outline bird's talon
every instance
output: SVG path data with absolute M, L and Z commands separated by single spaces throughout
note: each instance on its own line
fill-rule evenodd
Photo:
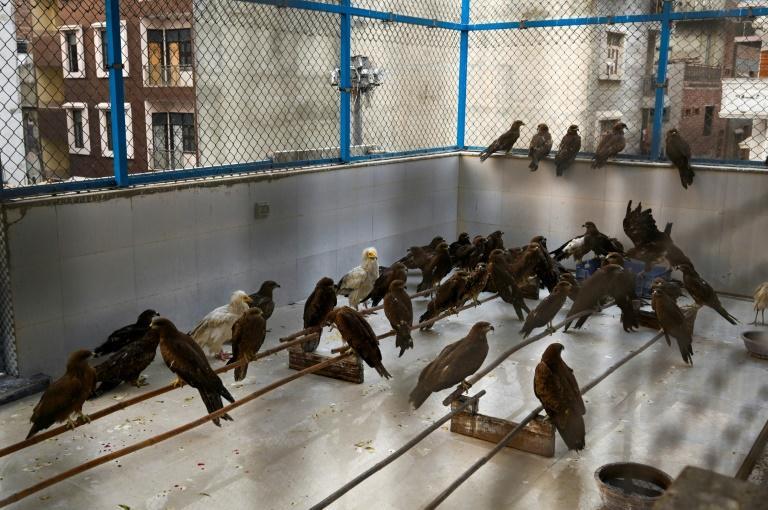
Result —
M 171 385 L 174 388 L 180 388 L 185 383 L 180 379 L 182 378 L 177 377 Z

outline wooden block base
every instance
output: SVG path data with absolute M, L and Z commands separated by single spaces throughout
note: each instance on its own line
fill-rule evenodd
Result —
M 479 402 L 478 400 L 462 412 L 452 416 L 450 431 L 494 443 L 498 442 L 517 425 L 517 423 L 484 415 L 478 412 Z M 519 450 L 550 458 L 555 455 L 555 428 L 551 421 L 538 416 L 518 433 L 507 446 Z M 466 397 L 461 397 L 452 403 L 452 408 L 456 408 L 466 401 Z
M 318 375 L 350 382 L 360 384 L 364 383 L 364 369 L 361 361 L 359 357 L 354 357 L 351 359 L 346 359 L 315 372 L 314 375 Z M 289 369 L 302 370 L 320 363 L 328 359 L 330 357 L 313 352 L 305 352 L 298 346 L 289 348 Z

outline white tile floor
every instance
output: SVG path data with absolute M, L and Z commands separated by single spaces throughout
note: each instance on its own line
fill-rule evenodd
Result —
M 303 377 L 233 412 L 234 422 L 224 422 L 222 430 L 208 424 L 155 446 L 94 469 L 27 498 L 13 509 L 116 509 L 122 504 L 134 509 L 276 509 L 308 507 L 403 444 L 446 410 L 434 396 L 416 413 L 408 408 L 407 397 L 424 365 L 449 342 L 457 340 L 479 319 L 495 323 L 489 358 L 519 340 L 519 325 L 503 302 L 494 301 L 441 322 L 430 332 L 414 334 L 416 347 L 398 360 L 391 338 L 383 342 L 384 361 L 394 379 L 385 382 L 367 368 L 365 384 L 355 385 L 316 376 Z M 548 459 L 508 449 L 498 455 L 445 502 L 442 508 L 535 508 L 594 509 L 600 504 L 592 473 L 602 464 L 624 460 L 654 464 L 674 477 L 688 463 L 733 475 L 768 416 L 768 363 L 748 357 L 739 338 L 740 327 L 730 326 L 712 311 L 701 310 L 696 329 L 694 368 L 685 367 L 677 349 L 660 341 L 587 394 L 587 449 L 579 455 L 567 452 L 558 437 L 556 458 Z M 3 497 L 88 460 L 162 432 L 200 416 L 204 409 L 195 390 L 184 388 L 130 408 L 0 460 L 0 493 Z M 537 405 L 532 388 L 533 371 L 542 351 L 553 340 L 565 344 L 564 359 L 574 368 L 577 379 L 584 384 L 655 333 L 645 329 L 628 335 L 619 327 L 616 308 L 605 313 L 590 319 L 583 331 L 552 336 L 520 351 L 474 388 L 489 391 L 481 403 L 481 412 L 512 419 L 521 417 Z M 399 460 L 340 499 L 332 508 L 408 509 L 422 507 L 491 446 L 486 442 L 451 434 L 445 426 Z M 243 384 L 233 384 L 231 372 L 222 377 L 236 398 L 293 372 L 287 368 L 287 355 L 283 353 L 253 364 Z M 22 440 L 28 429 L 28 420 L 38 395 L 0 408 L 0 446 Z M 159 357 L 147 372 L 149 387 L 138 390 L 128 386 L 85 407 L 87 413 L 173 380 Z M 299 329 L 301 304 L 279 308 L 271 321 L 267 347 L 275 344 L 278 337 Z M 726 307 L 744 323 L 752 320 L 751 303 L 725 299 Z M 381 313 L 371 320 L 377 333 L 389 330 Z M 337 333 L 324 336 L 321 351 L 338 345 Z M 417 299 L 416 312 L 422 312 L 425 302 Z

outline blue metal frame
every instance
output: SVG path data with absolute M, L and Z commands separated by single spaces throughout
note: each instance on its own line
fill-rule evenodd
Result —
M 505 30 L 610 24 L 661 23 L 660 48 L 657 76 L 650 160 L 661 159 L 664 100 L 671 26 L 673 21 L 768 16 L 768 7 L 760 7 L 690 12 L 672 12 L 672 0 L 665 0 L 661 13 L 618 16 L 601 16 L 559 19 L 525 20 L 479 23 L 470 23 L 470 0 L 461 0 L 460 22 L 438 20 L 361 8 L 352 5 L 352 0 L 341 0 L 338 4 L 303 0 L 241 0 L 250 3 L 318 12 L 340 16 L 340 158 L 276 164 L 269 159 L 250 163 L 157 172 L 151 172 L 128 175 L 124 101 L 125 97 L 120 32 L 120 0 L 105 0 L 110 102 L 114 156 L 114 177 L 4 189 L 0 181 L 0 198 L 4 199 L 173 181 L 186 179 L 315 165 L 346 163 L 461 150 L 480 150 L 480 147 L 467 147 L 465 142 L 469 48 L 469 31 Z M 353 16 L 357 17 L 458 31 L 460 35 L 456 146 L 434 148 L 351 157 L 351 75 L 349 65 L 351 58 L 351 22 Z M 763 162 L 699 159 L 694 162 L 724 166 L 761 167 Z M 628 156 L 622 159 L 644 160 L 639 156 Z

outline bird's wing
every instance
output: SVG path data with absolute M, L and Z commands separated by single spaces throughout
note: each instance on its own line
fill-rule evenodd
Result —
M 661 234 L 653 217 L 651 209 L 642 210 L 642 204 L 638 204 L 637 208 L 631 209 L 632 201 L 629 201 L 623 223 L 624 232 L 636 247 L 654 240 Z
M 552 372 L 547 364 L 542 361 L 536 366 L 534 377 L 534 391 L 535 395 L 541 402 L 543 406 L 548 412 L 552 411 L 558 413 L 564 412 L 568 407 L 567 403 L 563 397 L 564 395 L 562 381 Z
M 189 385 L 196 388 L 205 388 L 210 386 L 213 378 L 218 377 L 214 374 L 203 352 L 195 342 L 177 341 L 168 346 L 167 351 L 171 358 L 169 366 L 174 373 L 175 373 Z
M 346 296 L 353 291 L 360 287 L 367 279 L 367 274 L 361 266 L 358 266 L 354 268 L 343 277 L 339 284 L 339 293 Z
M 582 415 L 586 414 L 586 410 L 580 390 L 572 369 L 562 362 L 558 370 L 558 375 L 564 390 L 564 398 L 566 398 L 568 402 L 568 408 L 577 410 Z
M 220 307 L 209 313 L 197 326 L 189 335 L 198 343 L 206 344 L 212 341 L 222 343 L 231 337 L 231 328 L 234 321 L 239 317 L 231 313 L 227 307 Z

